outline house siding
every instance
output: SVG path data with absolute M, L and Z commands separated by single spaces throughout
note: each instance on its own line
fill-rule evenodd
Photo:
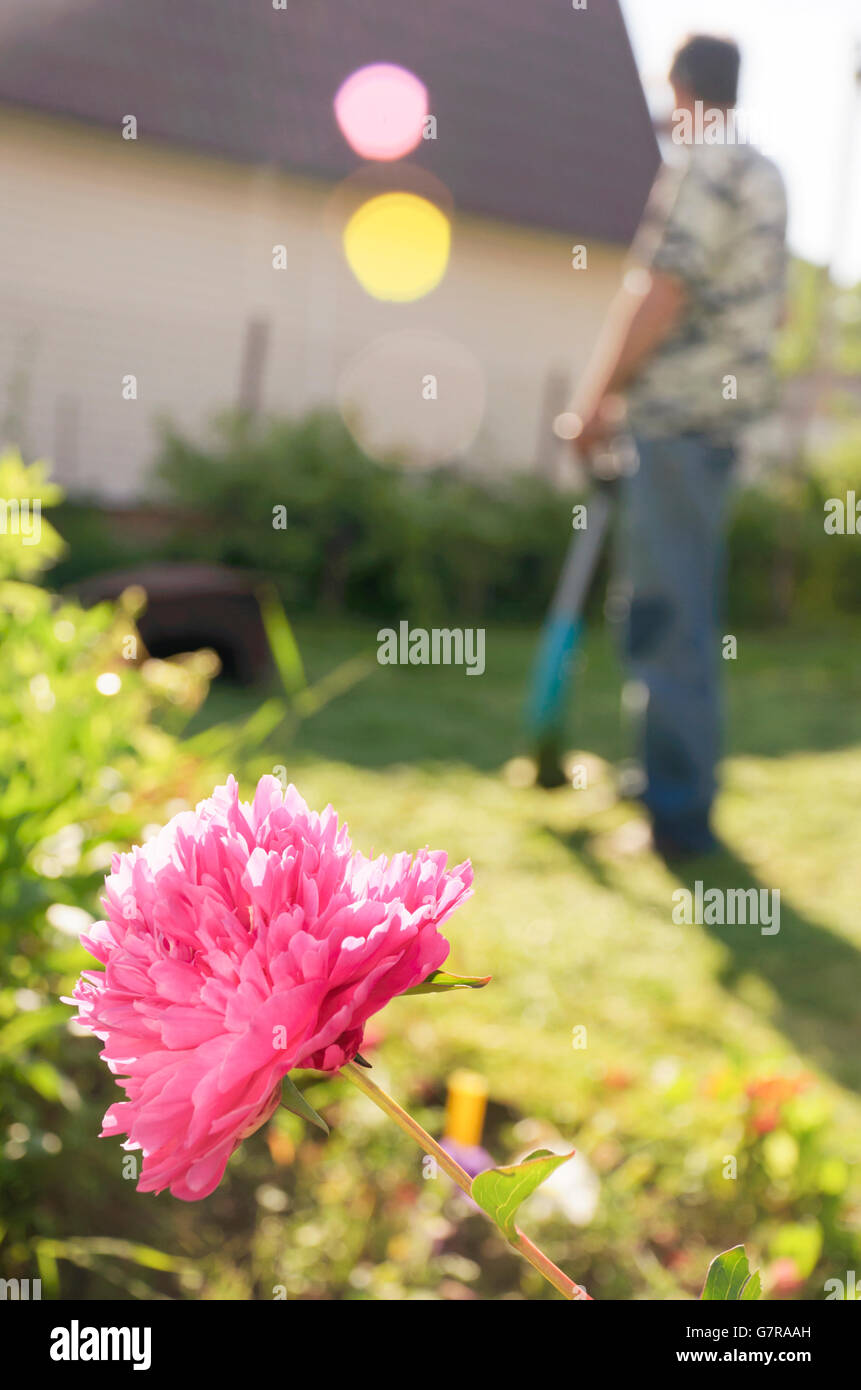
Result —
M 483 421 L 464 459 L 473 468 L 509 470 L 547 467 L 548 412 L 566 380 L 577 379 L 622 269 L 622 250 L 571 236 L 455 215 L 450 263 L 442 284 L 422 301 L 397 305 L 374 301 L 358 286 L 343 258 L 333 226 L 332 186 L 267 169 L 200 157 L 141 137 L 136 141 L 70 121 L 6 107 L 0 117 L 0 419 L 3 435 L 20 443 L 29 455 L 52 459 L 55 474 L 71 493 L 92 493 L 118 503 L 148 496 L 161 416 L 199 435 L 218 412 L 238 402 L 248 324 L 266 323 L 260 403 L 269 412 L 292 414 L 335 401 L 340 376 L 354 357 L 385 335 L 405 331 L 443 336 L 473 360 L 485 382 Z M 368 407 L 415 423 L 415 406 L 400 399 L 401 377 L 389 393 L 376 391 Z M 589 247 L 589 269 L 571 267 L 571 246 L 581 240 Z M 272 269 L 272 246 L 287 246 L 287 270 Z M 122 399 L 122 378 L 136 375 L 138 400 Z

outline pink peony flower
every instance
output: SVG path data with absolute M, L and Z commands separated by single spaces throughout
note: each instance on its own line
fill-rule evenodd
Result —
M 83 972 L 74 992 L 79 1021 L 106 1043 L 101 1054 L 127 1095 L 104 1116 L 102 1136 L 126 1133 L 125 1149 L 142 1149 L 144 1159 L 138 1191 L 170 1191 L 184 1200 L 198 1200 L 214 1191 L 237 1144 L 266 1121 L 279 1104 L 281 1079 L 295 1067 L 333 1071 L 356 1056 L 366 1021 L 393 997 L 423 980 L 443 963 L 450 947 L 438 927 L 471 893 L 472 871 L 468 862 L 446 872 L 446 854 L 425 850 L 369 860 L 355 853 L 331 806 L 320 815 L 312 812 L 292 785 L 284 795 L 278 780 L 269 775 L 259 781 L 253 804 L 241 803 L 233 777 L 193 811 L 178 814 L 145 846 L 115 857 L 103 900 L 108 920 L 95 924 L 81 940 L 106 970 Z

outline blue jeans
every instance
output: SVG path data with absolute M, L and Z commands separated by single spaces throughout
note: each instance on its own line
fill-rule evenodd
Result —
M 646 783 L 642 798 L 652 817 L 656 835 L 694 853 L 714 846 L 709 814 L 716 790 L 715 768 L 720 754 L 722 720 L 719 671 L 721 634 L 719 628 L 724 572 L 724 531 L 733 449 L 694 434 L 661 439 L 636 438 L 639 470 L 622 480 L 618 569 L 628 601 L 624 650 L 632 677 L 643 685 L 641 747 Z

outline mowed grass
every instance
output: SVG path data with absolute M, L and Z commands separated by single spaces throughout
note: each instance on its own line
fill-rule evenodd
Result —
M 247 793 L 257 775 L 283 765 L 311 806 L 335 805 L 359 849 L 383 854 L 428 845 L 475 866 L 475 897 L 448 923 L 453 970 L 494 976 L 483 991 L 394 1001 L 382 1016 L 375 1065 L 402 1097 L 422 1078 L 439 1085 L 455 1066 L 468 1065 L 487 1076 L 493 1101 L 549 1124 L 602 1172 L 602 1194 L 589 1267 L 602 1280 L 598 1244 L 615 1230 L 629 1268 L 621 1286 L 607 1274 L 606 1291 L 662 1297 L 693 1287 L 709 1251 L 695 1252 L 693 1273 L 669 1273 L 650 1251 L 627 1251 L 623 1233 L 673 1220 L 679 1201 L 692 1205 L 738 1129 L 735 1111 L 701 1099 L 727 1068 L 748 1078 L 803 1069 L 830 1112 L 825 1147 L 857 1161 L 861 1108 L 861 679 L 857 659 L 861 623 L 833 628 L 738 634 L 738 659 L 724 666 L 729 708 L 726 759 L 716 821 L 726 852 L 676 872 L 646 851 L 623 857 L 607 848 L 608 833 L 641 813 L 614 793 L 613 764 L 630 754 L 630 735 L 619 715 L 621 673 L 605 632 L 590 635 L 571 704 L 570 747 L 585 751 L 589 786 L 549 792 L 521 784 L 509 761 L 527 751 L 521 708 L 536 634 L 516 629 L 488 629 L 486 674 L 476 678 L 454 668 L 372 666 L 370 676 L 303 724 L 289 745 L 276 735 L 240 772 Z M 678 925 L 672 921 L 674 891 L 700 880 L 707 886 L 780 890 L 780 933 L 764 936 L 753 926 Z M 374 628 L 299 623 L 297 637 L 312 681 L 359 652 L 376 652 Z M 727 1246 L 750 1229 L 767 1255 L 768 1213 L 736 1210 L 731 1189 L 721 1199 Z M 249 713 L 261 696 L 215 687 L 195 726 Z M 563 1254 L 586 1260 L 590 1236 L 584 1232 Z M 646 1176 L 623 1179 L 634 1153 Z M 586 1047 L 572 1046 L 575 1028 L 585 1028 Z

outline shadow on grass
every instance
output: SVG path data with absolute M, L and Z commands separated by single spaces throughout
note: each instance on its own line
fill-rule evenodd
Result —
M 294 746 L 298 753 L 375 769 L 407 763 L 461 763 L 485 772 L 495 771 L 509 758 L 532 748 L 523 718 L 539 628 L 491 627 L 487 630 L 487 670 L 478 679 L 467 676 L 463 668 L 376 666 L 376 627 L 360 621 L 354 624 L 317 622 L 306 619 L 296 623 L 296 634 L 310 680 L 315 680 L 362 651 L 373 661 L 370 676 L 301 725 Z M 742 634 L 739 659 L 723 672 L 729 712 L 729 753 L 775 758 L 796 751 L 825 752 L 861 742 L 861 682 L 855 657 L 861 626 L 848 620 L 816 632 L 803 629 Z M 568 746 L 588 748 L 611 762 L 630 754 L 630 733 L 621 723 L 619 693 L 623 677 L 609 632 L 592 630 L 569 699 Z M 194 731 L 224 719 L 247 717 L 268 693 L 241 689 L 220 681 L 193 723 Z M 283 745 L 273 739 L 273 761 L 283 761 Z
M 743 976 L 756 975 L 769 986 L 777 1000 L 777 1010 L 770 1020 L 809 1061 L 828 1072 L 841 1084 L 861 1093 L 861 953 L 844 938 L 801 914 L 781 894 L 778 933 L 763 935 L 758 925 L 702 925 L 704 929 L 728 950 L 718 980 L 724 989 L 735 992 Z M 698 881 L 704 889 L 769 890 L 777 885 L 761 884 L 744 861 L 724 845 L 717 854 L 670 866 L 680 885 L 695 896 Z M 565 835 L 548 826 L 547 831 L 562 843 L 599 885 L 624 897 L 634 908 L 644 904 L 634 885 L 636 874 L 618 875 L 619 860 L 604 860 L 591 850 L 592 834 L 583 827 Z

